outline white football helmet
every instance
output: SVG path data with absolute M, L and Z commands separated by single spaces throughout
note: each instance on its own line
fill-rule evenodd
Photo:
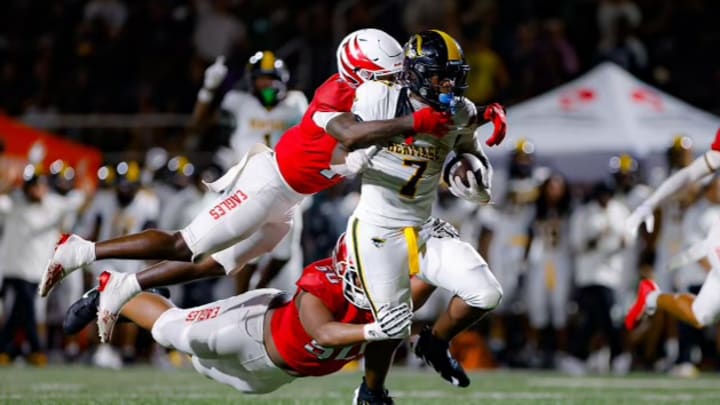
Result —
M 390 75 L 400 72 L 403 67 L 403 47 L 392 37 L 379 29 L 361 29 L 351 33 L 342 40 L 337 50 L 337 56 L 338 72 L 344 80 L 354 86 L 358 86 L 368 80 L 375 80 L 381 76 Z
M 345 242 L 345 234 L 343 233 L 338 239 L 334 248 L 332 257 L 335 270 L 338 275 L 342 280 L 344 297 L 353 305 L 360 309 L 366 310 L 370 310 L 370 304 L 364 291 L 361 286 L 360 276 L 356 267 L 348 256 L 348 252 Z

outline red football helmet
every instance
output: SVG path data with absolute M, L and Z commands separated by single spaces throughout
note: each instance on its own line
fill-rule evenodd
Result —
M 358 86 L 368 80 L 375 80 L 383 76 L 392 75 L 401 71 L 403 67 L 403 52 L 402 47 L 396 40 L 386 33 L 377 29 L 362 29 L 353 32 L 345 37 L 341 42 L 337 50 L 337 61 L 339 74 L 345 81 L 354 86 Z
M 370 310 L 370 303 L 362 287 L 360 276 L 355 265 L 350 260 L 345 240 L 345 235 L 343 232 L 338 239 L 334 248 L 332 257 L 335 270 L 338 275 L 342 280 L 344 297 L 351 303 L 357 307 L 364 310 Z

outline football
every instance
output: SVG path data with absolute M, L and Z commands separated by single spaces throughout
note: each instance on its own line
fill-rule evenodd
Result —
M 480 185 L 482 185 L 482 180 L 485 176 L 483 175 L 485 168 L 479 157 L 469 153 L 462 153 L 455 158 L 448 162 L 447 166 L 444 171 L 445 173 L 444 178 L 447 184 L 451 184 L 449 182 L 450 178 L 460 177 L 459 178 L 462 184 L 469 187 L 469 184 L 467 176 L 468 171 L 472 171 L 475 175 L 475 178 Z

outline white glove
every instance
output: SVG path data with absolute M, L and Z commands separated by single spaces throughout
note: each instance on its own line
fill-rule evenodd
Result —
M 391 308 L 389 304 L 381 307 L 378 311 L 376 321 L 365 325 L 363 329 L 364 337 L 366 341 L 374 341 L 403 338 L 409 336 L 409 328 L 411 324 L 413 313 L 407 303 L 403 303 L 397 306 Z
M 345 158 L 345 163 L 346 169 L 351 175 L 355 175 L 363 171 L 367 168 L 371 166 L 371 159 L 378 152 L 378 147 L 373 145 L 373 146 L 366 148 L 355 150 L 347 154 Z
M 639 225 L 644 224 L 648 233 L 652 232 L 654 228 L 654 220 L 653 209 L 648 205 L 642 204 L 634 210 L 626 220 L 625 225 L 625 238 L 626 244 L 634 242 L 637 236 Z
M 455 112 L 452 116 L 453 122 L 455 126 L 460 127 L 466 127 L 471 125 L 477 122 L 477 118 L 478 114 L 476 106 L 472 101 L 465 97 L 460 97 L 457 101 L 455 109 Z
M 450 178 L 449 191 L 455 196 L 474 203 L 485 204 L 489 202 L 491 198 L 490 190 L 487 189 L 478 185 L 474 172 L 468 170 L 466 176 L 469 186 L 465 186 L 459 177 L 457 176 Z
M 212 91 L 218 88 L 225 78 L 227 74 L 228 69 L 224 62 L 225 60 L 224 56 L 218 56 L 213 64 L 208 67 L 205 71 L 204 76 L 204 88 L 208 90 Z

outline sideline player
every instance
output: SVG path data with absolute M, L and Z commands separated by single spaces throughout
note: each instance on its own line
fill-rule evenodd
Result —
M 395 136 L 373 156 L 371 165 L 363 172 L 360 200 L 348 223 L 347 234 L 348 249 L 373 313 L 378 317 L 380 308 L 411 304 L 410 276 L 420 273 L 428 249 L 426 243 L 431 235 L 432 224 L 429 220 L 432 206 L 444 167 L 452 168 L 459 155 L 467 152 L 478 160 L 480 178 L 476 179 L 472 172 L 467 172 L 467 185 L 451 174 L 446 179 L 453 194 L 475 203 L 487 203 L 490 198 L 491 167 L 474 132 L 477 115 L 474 104 L 461 96 L 467 86 L 466 77 L 469 70 L 461 48 L 453 38 L 440 30 L 428 30 L 412 36 L 405 46 L 404 65 L 400 80 L 403 85 L 386 82 L 366 82 L 358 88 L 352 112 L 362 120 L 388 119 L 430 106 L 437 111 L 451 111 L 457 127 L 441 139 L 421 132 L 409 141 L 402 135 Z M 502 290 L 483 259 L 476 253 L 472 256 L 459 256 L 470 261 L 455 269 L 457 262 L 447 263 L 443 270 L 453 275 L 449 281 L 453 287 L 465 288 L 459 284 L 469 282 L 474 288 L 474 299 L 467 320 L 472 323 L 481 315 L 497 306 L 502 296 Z M 445 362 L 445 368 L 433 363 L 442 376 L 456 385 L 467 386 L 469 382 L 452 375 L 453 371 L 461 375 L 448 355 L 432 357 Z M 377 363 L 377 369 L 389 367 L 390 356 L 379 351 L 391 351 L 393 342 L 387 342 L 387 347 L 368 356 L 367 368 Z M 416 354 L 426 359 L 434 344 L 416 345 Z M 450 336 L 435 336 L 427 335 L 433 342 L 444 341 L 446 349 Z M 366 381 L 374 389 L 379 388 L 375 381 Z M 473 282 L 481 274 L 480 286 Z M 400 337 L 407 337 L 410 332 L 408 328 Z M 498 113 L 502 113 L 501 107 L 497 105 Z M 455 289 L 442 285 L 451 291 Z
M 659 308 L 666 311 L 676 318 L 697 328 L 701 328 L 710 325 L 720 317 L 720 250 L 720 221 L 716 221 L 703 242 L 682 253 L 694 260 L 707 259 L 706 267 L 711 268 L 697 296 L 692 294 L 673 294 L 663 293 L 654 281 L 647 279 L 640 282 L 636 301 L 627 314 L 625 321 L 626 328 L 632 331 L 637 325 L 644 314 L 651 315 Z M 658 205 L 677 192 L 717 171 L 720 167 L 720 130 L 718 130 L 714 141 L 709 150 L 686 167 L 678 171 L 663 182 L 651 196 L 635 209 L 626 222 L 626 228 L 629 238 L 635 238 L 639 225 L 644 223 L 648 231 L 652 231 L 654 223 L 653 212 Z
M 380 30 L 358 30 L 344 41 L 338 54 L 349 53 L 351 66 L 339 59 L 342 74 L 335 74 L 319 87 L 311 104 L 299 125 L 292 128 L 283 135 L 274 152 L 261 145 L 254 146 L 243 160 L 209 187 L 215 190 L 224 190 L 216 205 L 202 212 L 183 230 L 172 233 L 155 229 L 119 238 L 93 243 L 73 235 L 59 243 L 44 273 L 38 292 L 43 297 L 68 274 L 83 265 L 105 258 L 144 259 L 160 259 L 184 261 L 203 259 L 207 255 L 233 245 L 232 264 L 215 259 L 228 273 L 249 260 L 271 250 L 287 233 L 294 211 L 304 196 L 318 192 L 341 182 L 345 176 L 355 174 L 367 164 L 369 149 L 349 152 L 343 163 L 345 151 L 367 146 L 395 134 L 417 132 L 444 135 L 449 116 L 427 108 L 396 119 L 372 122 L 355 122 L 340 126 L 330 135 L 316 124 L 316 118 L 329 111 L 349 111 L 355 95 L 354 82 L 345 81 L 345 77 L 359 81 L 393 76 L 402 66 L 401 46 L 392 38 Z M 109 286 L 111 303 L 101 303 L 101 310 L 107 314 L 99 318 L 99 332 L 104 340 L 110 335 L 113 321 L 123 303 L 141 289 L 196 279 L 205 276 L 188 273 L 190 267 L 170 266 L 141 273 L 134 277 L 119 278 Z

